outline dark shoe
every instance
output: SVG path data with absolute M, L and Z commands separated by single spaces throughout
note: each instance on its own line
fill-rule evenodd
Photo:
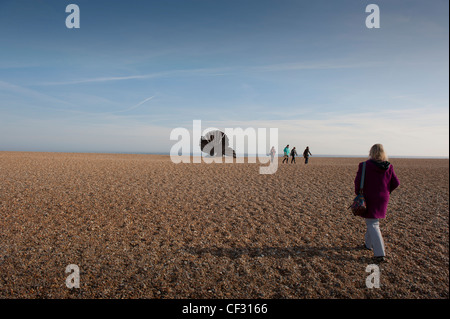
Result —
M 385 256 L 375 256 L 377 257 L 373 257 L 373 261 L 376 263 L 386 263 L 387 261 Z
M 362 249 L 369 250 L 371 251 L 372 249 L 367 247 L 364 242 L 361 246 Z

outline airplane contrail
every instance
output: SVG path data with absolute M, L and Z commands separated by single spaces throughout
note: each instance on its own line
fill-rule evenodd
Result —
M 121 111 L 117 111 L 113 113 L 118 113 L 130 111 L 139 107 L 143 104 L 150 100 L 154 98 L 156 96 L 152 96 L 148 98 L 146 98 L 146 99 L 131 107 L 127 109 Z

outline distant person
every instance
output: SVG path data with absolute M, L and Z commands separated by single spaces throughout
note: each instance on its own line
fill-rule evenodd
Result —
M 274 147 L 273 145 L 270 151 L 271 161 L 271 163 L 273 163 L 276 152 L 275 148 Z
M 383 239 L 379 225 L 379 219 L 385 219 L 387 208 L 391 192 L 399 186 L 399 181 L 394 171 L 393 166 L 386 160 L 388 159 L 383 147 L 381 144 L 376 144 L 371 147 L 369 154 L 369 158 L 366 162 L 366 168 L 363 188 L 363 192 L 366 202 L 367 211 L 364 216 L 367 228 L 365 235 L 365 239 L 364 248 L 371 250 L 373 248 L 374 258 L 376 262 L 381 262 L 385 261 L 385 248 Z M 357 174 L 355 178 L 355 194 L 359 193 L 363 162 L 360 162 Z
M 284 163 L 286 161 L 287 164 L 289 161 L 289 157 L 290 153 L 289 144 L 284 148 L 283 153 L 284 151 L 284 157 L 282 163 Z
M 295 147 L 294 146 L 290 154 L 291 156 L 291 163 L 296 163 L 295 160 L 295 156 L 298 156 L 297 152 Z
M 310 154 L 312 157 L 312 155 L 309 149 L 309 146 L 307 146 L 303 153 L 303 157 L 305 158 L 305 164 L 308 164 Z

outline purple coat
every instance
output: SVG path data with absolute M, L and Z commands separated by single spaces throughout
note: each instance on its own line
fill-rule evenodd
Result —
M 395 173 L 392 165 L 388 162 L 376 162 L 372 160 L 367 160 L 363 191 L 367 207 L 367 213 L 362 217 L 367 218 L 373 218 L 377 219 L 386 217 L 386 212 L 391 192 L 399 186 L 399 181 Z M 354 183 L 355 183 L 355 194 L 359 193 L 362 169 L 363 163 L 360 163 Z

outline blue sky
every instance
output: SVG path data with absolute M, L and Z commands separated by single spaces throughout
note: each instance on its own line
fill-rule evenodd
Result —
M 235 128 L 264 128 L 275 127 L 279 129 L 279 153 L 286 143 L 301 149 L 309 145 L 313 154 L 366 155 L 372 143 L 382 143 L 391 156 L 449 156 L 449 51 L 449 9 L 447 0 L 373 1 L 350 0 L 334 1 L 272 1 L 198 0 L 166 1 L 0 0 L 0 151 L 139 152 L 169 152 L 174 142 L 169 139 L 171 130 L 180 126 L 192 130 L 192 120 L 202 120 L 202 127 Z M 371 3 L 379 5 L 381 28 L 366 29 L 366 5 Z M 66 5 L 76 3 L 80 9 L 80 29 L 66 29 Z

